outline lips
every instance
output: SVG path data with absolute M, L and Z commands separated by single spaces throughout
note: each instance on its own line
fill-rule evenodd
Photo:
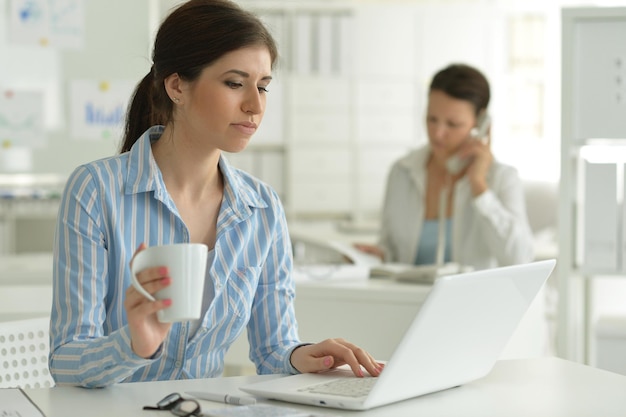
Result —
M 253 122 L 243 121 L 245 122 L 234 123 L 233 126 L 242 132 L 246 134 L 253 134 L 257 129 L 257 124 Z

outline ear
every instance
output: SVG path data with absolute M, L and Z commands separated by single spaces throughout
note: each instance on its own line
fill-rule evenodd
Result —
M 171 100 L 176 103 L 180 103 L 182 100 L 182 83 L 183 83 L 181 79 L 177 73 L 173 73 L 164 79 L 164 86 L 167 93 Z

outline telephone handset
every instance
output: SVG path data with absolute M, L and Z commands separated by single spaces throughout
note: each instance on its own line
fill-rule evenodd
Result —
M 484 141 L 488 133 L 491 123 L 491 119 L 489 115 L 486 111 L 482 111 L 479 116 L 476 126 L 471 129 L 470 134 L 470 140 L 477 140 Z M 454 175 L 463 170 L 470 161 L 466 159 L 461 159 L 458 155 L 454 155 L 446 161 L 446 167 L 449 172 Z

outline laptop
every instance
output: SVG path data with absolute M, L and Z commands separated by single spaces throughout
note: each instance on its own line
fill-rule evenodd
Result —
M 240 389 L 255 396 L 288 402 L 351 410 L 365 410 L 462 385 L 480 378 L 489 373 L 532 302 L 554 269 L 556 260 L 548 260 L 439 277 L 435 281 L 431 291 L 379 376 L 358 378 L 346 367 L 318 373 L 299 374 L 245 385 Z M 353 384 L 365 386 L 349 387 Z M 339 394 L 345 390 L 347 394 Z

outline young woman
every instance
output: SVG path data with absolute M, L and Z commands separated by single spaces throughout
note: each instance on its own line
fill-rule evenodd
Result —
M 472 140 L 471 133 L 487 110 L 490 98 L 490 89 L 486 77 L 475 68 L 459 63 L 440 70 L 433 78 L 429 90 L 426 120 L 429 143 L 400 159 L 392 166 L 388 179 L 381 222 L 382 226 L 378 245 L 355 245 L 360 249 L 378 256 L 386 261 L 414 264 L 433 264 L 436 260 L 440 208 L 446 223 L 446 242 L 444 261 L 457 263 L 462 266 L 481 269 L 533 261 L 534 257 L 532 235 L 526 213 L 522 184 L 514 168 L 496 161 L 491 153 L 488 134 L 485 140 Z M 451 170 L 450 158 L 456 158 L 455 170 Z
M 277 53 L 275 42 L 258 18 L 228 0 L 191 0 L 178 7 L 164 20 L 155 39 L 152 68 L 136 88 L 127 116 L 126 130 L 120 154 L 78 167 L 68 180 L 59 212 L 54 252 L 54 297 L 52 311 L 50 369 L 56 383 L 100 387 L 119 382 L 212 377 L 222 374 L 225 353 L 247 325 L 250 355 L 259 373 L 314 372 L 346 364 L 360 377 L 364 370 L 377 377 L 382 368 L 367 352 L 342 339 L 329 339 L 312 345 L 300 342 L 293 304 L 292 254 L 284 211 L 274 190 L 247 174 L 230 166 L 220 153 L 243 151 L 261 122 Z M 170 307 L 171 300 L 149 301 L 132 287 L 129 265 L 134 254 L 147 246 L 196 241 L 210 247 L 202 316 L 197 322 L 162 323 L 157 320 L 156 311 Z M 152 294 L 176 280 L 164 266 L 139 271 L 136 279 Z

